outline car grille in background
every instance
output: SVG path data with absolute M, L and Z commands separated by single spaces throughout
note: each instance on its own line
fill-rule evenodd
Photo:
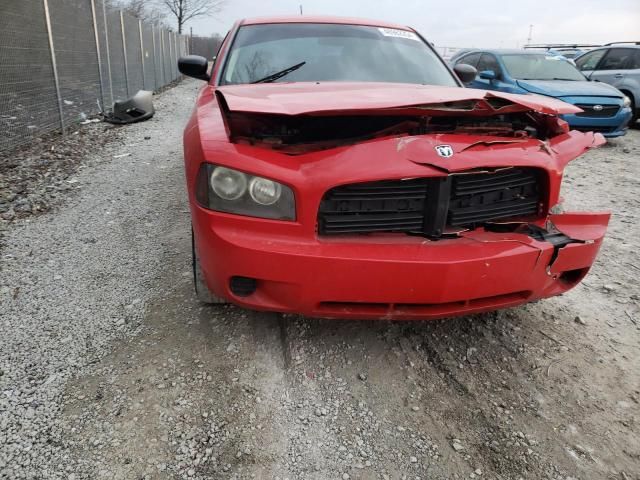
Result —
M 574 114 L 579 117 L 606 118 L 615 116 L 618 112 L 620 108 L 618 105 L 600 105 L 601 109 L 596 110 L 594 107 L 596 105 L 580 104 L 575 105 L 585 111 Z
M 379 232 L 405 232 L 437 237 L 443 234 L 447 227 L 472 228 L 487 222 L 534 215 L 539 212 L 541 192 L 541 175 L 538 169 L 510 168 L 489 172 L 455 174 L 443 177 L 381 181 L 347 185 L 334 188 L 326 193 L 321 203 L 318 215 L 318 232 L 322 235 Z

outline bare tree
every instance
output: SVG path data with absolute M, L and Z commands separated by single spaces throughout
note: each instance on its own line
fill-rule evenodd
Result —
M 154 0 L 108 0 L 115 8 L 120 9 L 132 16 L 150 24 L 163 25 L 165 22 L 166 15 L 164 11 L 160 9 Z
M 220 11 L 223 7 L 226 0 L 159 0 L 177 21 L 178 33 L 182 33 L 185 23 L 195 18 L 212 16 Z

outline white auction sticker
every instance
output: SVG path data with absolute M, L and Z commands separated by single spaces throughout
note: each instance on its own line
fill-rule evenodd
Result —
M 396 37 L 419 41 L 419 37 L 413 32 L 404 30 L 378 27 L 379 31 L 385 36 L 390 37 Z

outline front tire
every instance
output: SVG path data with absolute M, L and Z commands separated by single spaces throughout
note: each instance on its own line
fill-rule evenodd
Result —
M 224 304 L 229 303 L 224 299 L 219 297 L 211 293 L 205 281 L 201 268 L 198 254 L 196 249 L 193 228 L 191 232 L 192 248 L 192 262 L 194 286 L 196 295 L 199 301 L 206 304 Z

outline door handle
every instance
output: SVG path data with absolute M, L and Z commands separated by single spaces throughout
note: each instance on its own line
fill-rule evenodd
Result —
M 619 73 L 617 74 L 616 75 L 615 73 L 614 78 L 623 78 L 623 74 Z

